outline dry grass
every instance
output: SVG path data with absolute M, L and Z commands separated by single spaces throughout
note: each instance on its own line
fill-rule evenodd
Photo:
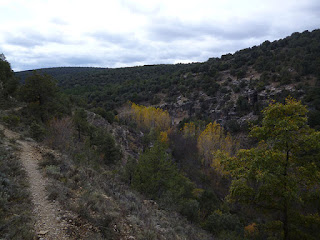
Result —
M 66 157 L 60 156 L 55 157 L 50 154 L 44 154 L 44 160 L 41 164 L 46 174 L 52 181 L 52 185 L 48 187 L 51 199 L 58 200 L 65 208 L 74 212 L 84 221 L 88 222 L 97 229 L 95 238 L 108 239 L 140 239 L 212 239 L 214 238 L 203 230 L 189 223 L 185 218 L 174 212 L 169 212 L 159 208 L 157 204 L 152 201 L 144 200 L 143 196 L 130 189 L 130 187 L 122 182 L 119 173 L 115 170 L 105 168 L 103 169 L 94 169 L 88 165 L 78 164 Z
M 25 171 L 23 170 L 20 162 L 15 154 L 16 150 L 14 146 L 7 145 L 3 142 L 0 142 L 0 239 L 35 239 L 35 234 L 33 228 L 34 219 L 32 217 L 32 207 L 31 197 L 28 188 Z M 2 139 L 3 135 L 0 133 Z

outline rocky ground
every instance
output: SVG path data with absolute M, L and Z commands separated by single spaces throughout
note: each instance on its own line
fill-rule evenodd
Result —
M 38 167 L 38 163 L 41 159 L 41 155 L 35 146 L 37 144 L 32 141 L 21 140 L 21 138 L 19 134 L 7 129 L 2 125 L 0 125 L 0 129 L 4 130 L 5 137 L 12 141 L 16 140 L 20 147 L 20 157 L 22 165 L 27 173 L 34 209 L 35 225 L 34 227 L 37 234 L 40 239 L 71 239 L 68 236 L 67 231 L 70 227 L 68 222 L 61 218 L 64 214 L 60 207 L 58 203 L 48 201 L 47 197 L 46 186 L 47 180 L 43 176 Z

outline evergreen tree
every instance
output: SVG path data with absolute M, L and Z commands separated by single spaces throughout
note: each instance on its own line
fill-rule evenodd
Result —
M 83 109 L 77 109 L 74 114 L 73 117 L 73 122 L 78 133 L 78 140 L 80 141 L 83 134 L 87 131 L 88 131 L 89 127 L 89 123 L 87 121 L 87 114 L 85 110 Z
M 22 100 L 28 104 L 29 109 L 33 115 L 35 117 L 43 122 L 44 122 L 57 113 L 57 106 L 59 102 L 58 95 L 58 88 L 56 83 L 50 76 L 46 75 L 42 75 L 34 71 L 32 75 L 25 80 L 25 85 L 21 86 L 19 94 Z
M 234 177 L 230 190 L 229 200 L 236 200 L 263 212 L 265 224 L 259 227 L 265 228 L 270 235 L 287 240 L 290 239 L 316 239 L 320 234 L 320 218 L 319 214 L 320 204 L 320 193 L 319 189 L 320 173 L 320 133 L 309 128 L 307 124 L 307 109 L 298 101 L 288 97 L 285 104 L 277 103 L 270 104 L 263 112 L 262 126 L 256 126 L 251 131 L 251 135 L 260 141 L 257 147 L 247 150 L 240 150 L 237 157 L 229 159 L 225 162 Z
M 0 95 L 6 99 L 15 92 L 19 84 L 17 79 L 15 78 L 14 73 L 11 68 L 10 63 L 6 61 L 6 59 L 3 54 L 0 54 Z
M 152 198 L 159 199 L 165 196 L 170 196 L 175 203 L 184 198 L 187 198 L 191 196 L 191 192 L 194 187 L 190 180 L 188 179 L 179 172 L 176 166 L 172 161 L 171 157 L 166 153 L 164 145 L 160 143 L 156 143 L 154 147 L 148 150 L 141 155 L 137 164 L 133 178 L 132 184 L 134 188 Z

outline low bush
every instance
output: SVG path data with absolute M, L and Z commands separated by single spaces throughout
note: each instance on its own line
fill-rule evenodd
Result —
M 217 210 L 208 217 L 207 220 L 204 225 L 204 228 L 209 231 L 215 234 L 215 235 L 219 235 L 225 231 L 230 232 L 235 232 L 239 235 L 243 235 L 243 227 L 238 217 L 238 216 L 230 214 L 231 213 L 222 213 L 221 211 Z
M 32 205 L 30 193 L 28 192 L 26 182 L 26 174 L 17 158 L 13 154 L 11 149 L 0 144 L 0 239 L 22 239 L 31 240 L 35 239 L 35 234 L 33 228 L 34 219 L 32 217 Z
M 19 125 L 20 121 L 20 117 L 16 115 L 10 114 L 11 115 L 6 115 L 2 117 L 3 122 L 4 122 L 9 125 L 13 127 L 17 127 Z
M 31 122 L 33 123 L 31 124 L 29 132 L 31 137 L 38 141 L 39 141 L 43 140 L 45 136 L 45 132 L 46 132 L 44 127 L 39 124 L 35 122 Z
M 198 200 L 190 199 L 182 203 L 182 206 L 180 210 L 181 214 L 182 214 L 187 217 L 187 219 L 191 221 L 192 222 L 197 222 L 199 218 L 199 213 L 200 209 Z

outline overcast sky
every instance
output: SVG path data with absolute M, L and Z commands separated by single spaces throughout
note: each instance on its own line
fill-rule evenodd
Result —
M 173 63 L 182 63 L 204 61 L 211 57 L 219 57 L 223 54 L 231 53 L 244 48 L 258 45 L 266 40 L 271 41 L 285 37 L 295 32 L 309 31 L 320 28 L 320 0 L 185 0 L 33 0 L 0 0 L 0 53 L 3 52 L 15 71 L 61 66 L 81 66 L 114 67 L 134 66 L 148 64 Z

